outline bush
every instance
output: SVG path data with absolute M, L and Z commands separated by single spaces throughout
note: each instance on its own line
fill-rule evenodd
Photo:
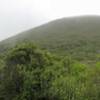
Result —
M 64 57 L 56 56 L 46 51 L 38 49 L 37 47 L 32 44 L 29 43 L 25 44 L 21 44 L 10 50 L 5 58 L 5 59 L 0 60 L 0 65 L 4 67 L 0 67 L 0 100 L 99 100 L 100 98 L 100 72 L 100 63 L 98 62 L 95 67 L 89 67 L 88 65 L 80 63 L 79 62 L 74 60 L 69 57 Z

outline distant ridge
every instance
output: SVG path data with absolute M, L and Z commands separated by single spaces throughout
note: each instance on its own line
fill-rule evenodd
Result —
M 94 57 L 93 55 L 99 54 L 100 50 L 100 16 L 79 16 L 77 17 L 73 17 L 58 19 L 45 24 L 35 28 L 29 30 L 21 33 L 13 37 L 9 38 L 5 40 L 0 43 L 0 51 L 4 51 L 8 48 L 10 48 L 18 43 L 23 42 L 29 41 L 30 42 L 34 42 L 34 43 L 39 45 L 40 47 L 45 48 L 53 52 L 59 53 L 63 55 L 64 54 L 71 54 L 74 56 L 81 56 L 85 54 L 86 56 L 90 56 L 92 55 Z

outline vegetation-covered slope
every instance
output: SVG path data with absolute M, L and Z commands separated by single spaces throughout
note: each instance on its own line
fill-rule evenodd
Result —
M 20 44 L 15 47 L 8 52 L 4 57 L 0 58 L 0 100 L 100 100 L 100 62 L 96 62 L 94 66 L 90 67 L 75 60 L 73 60 L 69 57 L 64 57 L 56 56 L 46 51 L 38 49 L 37 47 L 32 44 Z
M 100 17 L 98 16 L 83 16 L 79 17 L 65 18 L 57 20 L 56 20 L 41 26 L 27 31 L 20 34 L 14 37 L 8 38 L 10 39 L 5 40 L 0 43 L 0 50 L 3 51 L 6 49 L 4 48 L 10 47 L 18 43 L 28 41 L 34 42 L 34 43 L 39 45 L 43 48 L 45 48 L 49 50 L 50 51 L 52 51 L 62 55 L 70 55 L 80 60 L 86 59 L 91 60 L 98 59 L 100 51 Z
M 27 31 L 3 41 L 0 44 L 0 100 L 100 100 L 100 17 L 98 16 L 85 16 L 81 17 L 77 17 L 60 19 L 46 24 L 36 28 Z M 34 43 L 39 45 L 41 49 L 37 48 L 34 44 Z M 48 50 L 54 53 L 53 54 L 47 51 Z M 91 61 L 91 64 L 86 62 Z M 46 50 L 43 49 L 45 48 Z

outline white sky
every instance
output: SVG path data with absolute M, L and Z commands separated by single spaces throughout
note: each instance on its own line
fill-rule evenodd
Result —
M 11 36 L 15 35 L 15 34 L 24 30 L 26 30 L 44 23 L 49 21 L 52 20 L 59 18 L 72 16 L 87 15 L 100 15 L 100 0 L 0 0 L 0 40 L 2 40 Z

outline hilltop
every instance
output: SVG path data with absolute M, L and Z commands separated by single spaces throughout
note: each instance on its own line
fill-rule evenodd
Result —
M 39 45 L 42 48 L 44 48 L 52 52 L 54 52 L 61 55 L 71 55 L 76 58 L 81 59 L 81 57 L 83 57 L 82 59 L 86 59 L 88 58 L 92 60 L 99 55 L 100 51 L 100 16 L 81 16 L 79 17 L 73 17 L 58 19 L 45 24 L 35 28 L 28 30 L 24 32 L 20 33 L 17 35 L 13 37 L 9 38 L 5 40 L 0 43 L 0 50 L 3 51 L 19 43 L 27 41 L 30 42 L 32 42 Z

